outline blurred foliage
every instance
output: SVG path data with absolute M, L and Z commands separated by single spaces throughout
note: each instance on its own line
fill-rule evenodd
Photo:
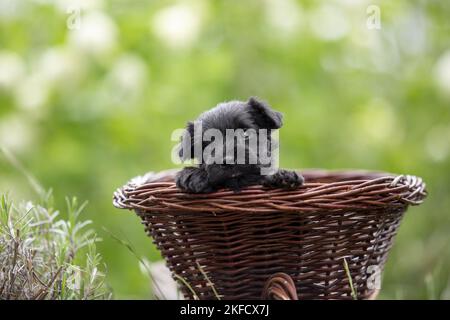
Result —
M 104 227 L 113 233 L 126 235 L 137 251 L 152 261 L 160 258 L 133 212 L 115 210 L 111 204 L 112 192 L 132 177 L 145 172 L 173 167 L 169 155 L 175 143 L 170 140 L 171 132 L 218 102 L 257 95 L 285 114 L 285 124 L 280 133 L 280 160 L 283 167 L 360 168 L 413 174 L 424 177 L 431 195 L 422 206 L 410 209 L 404 219 L 384 275 L 381 298 L 450 298 L 449 210 L 450 132 L 450 2 L 443 0 L 422 1 L 308 0 L 188 1 L 0 0 L 0 145 L 13 152 L 44 186 L 53 188 L 57 204 L 62 205 L 66 194 L 89 200 L 90 216 L 98 231 Z M 140 272 L 137 260 L 107 235 L 103 234 L 104 241 L 97 246 L 108 266 L 108 280 L 118 298 L 150 298 L 148 278 Z M 28 181 L 4 157 L 0 156 L 0 191 L 7 191 L 16 199 L 32 197 Z M 377 5 L 381 14 L 381 29 L 367 28 L 371 4 Z
M 45 299 L 58 300 L 74 300 L 110 299 L 112 295 L 105 281 L 104 266 L 101 260 L 101 255 L 96 252 L 96 242 L 100 241 L 93 230 L 86 228 L 91 224 L 90 220 L 80 221 L 79 217 L 87 203 L 79 206 L 75 197 L 67 200 L 67 220 L 57 219 L 59 211 L 53 209 L 51 192 L 42 192 L 40 196 L 40 203 L 22 202 L 18 205 L 9 201 L 7 196 L 2 194 L 0 198 L 0 259 L 2 263 L 0 271 L 0 300 L 41 300 Z

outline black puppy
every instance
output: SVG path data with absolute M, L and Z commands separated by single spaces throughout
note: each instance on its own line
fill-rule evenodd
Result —
M 193 167 L 186 167 L 177 173 L 176 183 L 179 188 L 189 193 L 204 193 L 213 192 L 221 188 L 229 188 L 238 192 L 242 187 L 260 184 L 267 187 L 292 189 L 301 186 L 304 180 L 302 176 L 293 171 L 280 169 L 268 174 L 262 174 L 262 170 L 270 168 L 273 163 L 273 155 L 271 151 L 275 144 L 270 135 L 271 131 L 278 129 L 282 126 L 282 114 L 274 110 L 267 104 L 255 98 L 250 98 L 247 102 L 233 101 L 219 104 L 214 108 L 201 114 L 195 122 L 188 122 L 186 129 L 181 139 L 179 155 L 182 160 L 206 157 L 200 160 L 200 165 Z M 227 136 L 228 129 L 241 132 L 243 140 L 239 140 L 239 134 L 233 137 L 232 143 L 239 141 L 234 146 L 233 154 L 226 153 L 228 140 L 219 142 L 211 139 L 205 139 L 208 130 Z M 218 142 L 220 148 L 213 149 L 212 156 L 204 156 L 204 151 L 211 147 L 212 142 Z M 250 138 L 248 132 L 256 134 L 258 149 L 250 147 Z M 245 163 L 237 161 L 239 155 L 235 156 L 239 147 L 243 147 L 245 158 Z M 223 163 L 211 160 L 211 158 L 217 159 L 223 156 Z M 262 161 L 264 155 L 269 158 L 270 163 Z M 263 142 L 261 132 L 268 133 Z M 248 161 L 252 154 L 255 161 Z

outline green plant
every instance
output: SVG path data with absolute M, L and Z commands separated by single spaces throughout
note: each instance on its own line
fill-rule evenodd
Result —
M 104 266 L 101 261 L 101 257 L 96 251 L 96 242 L 100 240 L 92 229 L 86 227 L 91 224 L 90 220 L 80 221 L 79 217 L 86 204 L 78 205 L 76 198 L 67 199 L 67 220 L 58 219 L 59 211 L 53 209 L 51 191 L 42 195 L 40 203 L 22 202 L 17 205 L 10 201 L 6 195 L 2 195 L 0 203 L 0 261 L 2 262 L 0 272 L 0 299 L 59 299 L 109 299 L 112 295 L 110 290 L 105 283 Z
M 357 293 L 354 287 L 352 278 L 348 264 L 346 258 L 344 257 L 343 259 L 344 269 L 348 279 L 351 292 L 351 295 L 354 300 L 357 300 Z

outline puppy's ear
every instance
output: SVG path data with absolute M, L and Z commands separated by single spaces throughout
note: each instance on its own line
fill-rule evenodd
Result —
M 247 103 L 254 121 L 257 126 L 262 129 L 277 129 L 281 128 L 282 124 L 283 116 L 281 113 L 274 110 L 266 103 L 257 99 L 256 97 L 251 97 Z
M 194 158 L 194 123 L 189 121 L 184 132 L 180 142 L 179 155 L 180 159 L 183 161 Z

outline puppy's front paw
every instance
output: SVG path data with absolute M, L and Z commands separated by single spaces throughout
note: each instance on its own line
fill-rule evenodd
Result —
M 262 184 L 267 187 L 274 188 L 294 189 L 300 187 L 304 182 L 303 176 L 294 171 L 282 170 L 278 170 L 274 175 L 268 176 Z
M 176 178 L 176 183 L 177 187 L 186 192 L 191 193 L 208 193 L 214 191 L 210 185 L 208 181 L 207 174 L 203 169 L 195 167 L 187 167 L 177 173 Z

